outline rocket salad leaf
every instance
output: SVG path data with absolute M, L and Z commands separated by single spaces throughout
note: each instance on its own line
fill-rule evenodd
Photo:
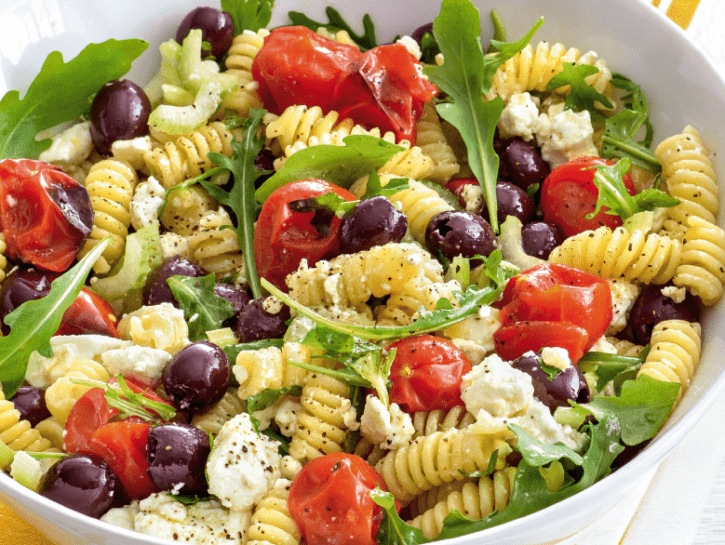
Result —
M 234 32 L 235 36 L 243 33 L 244 30 L 250 30 L 255 32 L 262 28 L 266 28 L 271 18 L 272 10 L 274 4 L 274 0 L 221 0 L 221 9 L 231 15 L 234 25 Z
M 359 46 L 363 52 L 373 48 L 377 46 L 374 24 L 369 14 L 364 15 L 363 22 L 364 34 L 360 35 L 356 34 L 350 26 L 345 21 L 338 11 L 329 5 L 326 10 L 326 14 L 328 18 L 329 23 L 316 22 L 301 12 L 289 11 L 289 18 L 294 25 L 303 26 L 308 28 L 316 32 L 318 28 L 322 27 L 331 32 L 336 32 L 342 30 L 346 30 L 353 42 Z
M 193 341 L 206 337 L 206 331 L 220 328 L 223 322 L 234 314 L 233 307 L 229 301 L 215 294 L 214 290 L 215 280 L 214 273 L 201 277 L 194 277 L 175 275 L 166 280 L 188 323 L 189 339 Z
M 585 78 L 598 72 L 598 68 L 592 65 L 564 62 L 562 70 L 551 79 L 547 85 L 549 91 L 563 86 L 570 85 L 571 89 L 565 100 L 565 109 L 577 111 L 589 111 L 592 121 L 604 121 L 604 114 L 594 106 L 598 102 L 607 108 L 613 108 L 612 103 L 603 95 L 596 91 L 594 87 L 586 82 Z

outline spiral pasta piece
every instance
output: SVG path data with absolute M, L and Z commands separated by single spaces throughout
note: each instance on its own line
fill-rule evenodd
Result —
M 685 235 L 682 256 L 672 282 L 679 287 L 685 287 L 693 294 L 699 296 L 704 304 L 710 306 L 714 304 L 721 298 L 725 281 L 725 233 L 722 228 L 699 217 L 690 216 L 688 220 L 690 227 Z
M 327 135 L 334 133 L 341 134 L 349 133 L 355 123 L 349 118 L 339 121 L 339 114 L 333 110 L 325 115 L 319 105 L 309 108 L 304 105 L 294 105 L 286 108 L 282 114 L 274 119 L 267 125 L 266 132 L 267 139 L 276 140 L 282 150 L 300 143 L 309 146 L 312 138 L 320 139 Z
M 157 305 L 144 306 L 137 310 L 123 316 L 118 325 L 117 330 L 120 337 L 125 340 L 130 340 L 137 345 L 162 350 L 174 355 L 189 343 L 188 335 L 189 331 L 187 323 L 184 318 L 184 312 L 169 303 L 162 303 Z
M 310 363 L 311 349 L 304 345 L 294 342 L 286 342 L 282 348 L 271 347 L 254 350 L 245 350 L 238 353 L 233 370 L 239 384 L 238 396 L 243 400 L 266 389 L 277 389 L 290 386 L 303 384 L 306 374 L 304 369 L 289 364 L 289 360 Z
M 446 201 L 433 189 L 417 181 L 409 180 L 408 188 L 394 194 L 388 198 L 393 203 L 400 203 L 401 209 L 407 218 L 409 228 L 415 240 L 422 244 L 425 244 L 425 232 L 428 225 L 435 216 L 445 211 L 452 210 L 452 206 Z
M 48 438 L 44 437 L 38 429 L 33 428 L 29 421 L 21 418 L 20 412 L 16 409 L 12 401 L 6 400 L 2 390 L 0 387 L 0 441 L 13 450 L 18 451 L 39 452 L 58 451 L 58 449 L 53 449 L 51 442 Z M 6 469 L 6 467 L 0 467 L 0 469 Z
M 687 388 L 699 362 L 701 347 L 701 329 L 699 323 L 692 323 L 681 320 L 668 320 L 658 323 L 653 329 L 651 340 L 651 350 L 638 372 L 638 376 L 645 375 L 661 381 L 679 383 L 681 387 L 678 393 L 677 401 L 678 403 Z
M 475 422 L 475 417 L 470 413 L 466 409 L 464 405 L 459 405 L 445 411 L 439 409 L 430 411 L 418 412 L 413 415 L 413 424 L 415 431 L 413 438 L 430 435 L 439 431 L 447 431 L 453 429 L 462 429 Z
M 264 38 L 269 35 L 268 29 L 261 29 L 256 32 L 246 29 L 235 37 L 229 50 L 225 62 L 226 72 L 237 76 L 239 83 L 239 89 L 225 97 L 223 103 L 224 108 L 233 110 L 243 117 L 248 117 L 250 108 L 259 108 L 263 106 L 256 90 L 258 85 L 253 79 L 251 71 L 253 61 L 264 44 Z
M 243 269 L 244 261 L 237 233 L 232 227 L 232 221 L 225 209 L 220 207 L 217 211 L 211 211 L 205 212 L 199 222 L 199 227 L 188 239 L 192 261 L 196 263 L 209 272 L 215 273 L 219 277 L 234 275 Z
M 72 379 L 94 380 L 105 382 L 111 377 L 104 366 L 90 359 L 78 359 L 70 363 L 62 376 L 49 386 L 45 393 L 45 399 L 47 407 L 51 414 L 60 423 L 64 425 L 73 406 L 80 397 L 93 387 L 74 383 Z
M 376 469 L 383 477 L 390 491 L 396 499 L 405 502 L 427 490 L 447 482 L 464 479 L 464 475 L 461 471 L 470 473 L 487 469 L 493 452 L 498 451 L 495 469 L 503 469 L 506 456 L 511 450 L 505 440 L 510 432 L 506 429 L 499 434 L 476 433 L 473 425 L 462 430 L 454 429 L 417 438 L 409 445 L 390 452 L 376 465 Z
M 302 538 L 300 531 L 290 513 L 288 508 L 289 490 L 289 484 L 283 488 L 275 485 L 257 505 L 252 516 L 251 523 L 248 533 L 247 545 L 298 545 Z
M 417 496 L 406 506 L 407 510 L 407 519 L 411 520 L 416 518 L 423 514 L 427 511 L 434 508 L 437 504 L 446 500 L 450 494 L 457 491 L 460 492 L 467 483 L 476 482 L 471 478 L 466 478 L 462 480 L 446 483 L 428 490 Z
M 163 146 L 144 153 L 144 161 L 147 167 L 159 181 L 164 188 L 168 189 L 191 177 L 197 176 L 211 168 L 212 164 L 208 157 L 209 152 L 219 153 L 228 157 L 233 155 L 231 144 L 234 137 L 222 121 L 214 121 L 188 134 L 177 137 Z
M 511 497 L 516 471 L 516 467 L 509 467 L 495 472 L 490 476 L 481 477 L 477 483 L 465 483 L 461 490 L 451 492 L 445 500 L 441 502 L 408 523 L 413 526 L 420 529 L 427 539 L 433 539 L 442 531 L 444 519 L 454 510 L 471 519 L 478 520 L 496 511 L 501 512 L 506 508 Z
M 426 277 L 418 277 L 406 282 L 401 291 L 392 293 L 384 305 L 380 305 L 375 309 L 376 323 L 383 326 L 402 326 L 411 324 L 420 316 L 421 312 L 435 310 L 438 301 L 442 298 L 448 299 L 454 306 L 458 306 L 458 300 L 454 293 L 462 291 L 460 283 L 456 280 L 432 283 Z
M 198 185 L 187 187 L 182 185 L 169 189 L 166 194 L 167 200 L 160 217 L 161 224 L 169 231 L 180 236 L 187 237 L 194 233 L 199 227 L 200 222 L 205 213 L 218 209 L 219 204 L 205 189 Z
M 101 241 L 110 236 L 112 240 L 94 265 L 94 271 L 99 274 L 106 274 L 124 252 L 126 238 L 131 221 L 129 208 L 138 179 L 135 171 L 131 165 L 125 161 L 113 159 L 107 159 L 93 165 L 88 173 L 85 183 L 94 213 L 92 230 L 84 245 L 79 253 L 79 258 L 85 255 Z
M 424 105 L 421 116 L 418 120 L 416 146 L 420 148 L 423 154 L 431 158 L 434 165 L 433 170 L 426 178 L 442 185 L 449 181 L 451 177 L 460 171 L 460 165 L 456 155 L 448 142 L 444 133 L 433 101 L 429 101 Z
M 718 188 L 715 173 L 706 148 L 701 139 L 699 134 L 693 127 L 688 125 L 681 134 L 675 135 L 665 140 L 656 147 L 655 155 L 662 165 L 662 177 L 668 193 L 681 201 L 678 205 L 667 209 L 667 219 L 664 223 L 664 229 L 674 237 L 682 238 L 688 228 L 688 218 L 694 216 L 701 218 L 713 224 L 719 209 Z
M 52 448 L 62 451 L 64 448 L 63 435 L 64 437 L 65 428 L 55 417 L 51 416 L 36 424 L 35 428 L 42 436 L 50 441 Z
M 297 430 L 291 441 L 289 452 L 292 457 L 303 463 L 323 455 L 341 451 L 348 426 L 347 416 L 354 413 L 349 398 L 349 387 L 336 379 L 329 376 L 313 373 L 308 375 L 307 382 L 303 388 L 300 400 L 304 410 L 298 413 L 298 423 Z
M 638 356 L 641 351 L 644 347 L 627 340 L 609 336 L 605 338 L 616 350 L 617 355 L 630 357 L 634 357 Z
M 224 423 L 240 413 L 245 412 L 245 404 L 239 399 L 236 389 L 230 388 L 224 395 L 221 400 L 210 407 L 203 413 L 197 413 L 192 419 L 191 424 L 205 432 L 214 436 L 218 435 Z
M 548 261 L 572 266 L 606 278 L 617 278 L 623 276 L 630 280 L 635 280 L 648 284 L 664 284 L 674 277 L 683 256 L 683 248 L 681 243 L 666 236 L 636 230 L 631 233 L 623 227 L 618 227 L 613 231 L 607 227 L 603 226 L 593 231 L 585 231 L 569 238 L 551 253 Z

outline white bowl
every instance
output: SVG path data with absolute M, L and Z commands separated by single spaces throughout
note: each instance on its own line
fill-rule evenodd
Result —
M 656 143 L 691 124 L 699 130 L 712 155 L 717 172 L 725 174 L 725 134 L 721 130 L 725 101 L 725 83 L 702 53 L 678 27 L 645 3 L 635 0 L 505 0 L 495 1 L 477 0 L 485 41 L 491 34 L 488 12 L 495 7 L 508 25 L 509 40 L 518 39 L 542 14 L 546 21 L 533 40 L 545 39 L 584 51 L 595 50 L 613 70 L 627 75 L 642 86 L 650 105 Z M 159 66 L 158 44 L 174 35 L 182 16 L 199 4 L 192 0 L 100 2 L 93 0 L 0 0 L 0 95 L 11 89 L 26 89 L 48 53 L 59 48 L 68 61 L 89 42 L 136 37 L 147 39 L 152 45 L 134 65 L 130 78 L 143 85 Z M 725 387 L 721 358 L 725 348 L 725 312 L 722 301 L 703 316 L 704 348 L 699 369 L 683 400 L 655 440 L 629 464 L 574 497 L 519 520 L 447 542 L 451 544 L 484 543 L 490 545 L 552 543 L 578 532 L 610 509 L 636 485 L 641 476 L 671 452 Z M 126 544 L 159 544 L 164 542 L 107 525 L 74 512 L 25 489 L 4 474 L 0 476 L 0 498 L 59 545 Z M 438 12 L 439 0 L 397 0 L 344 2 L 309 0 L 278 0 L 273 24 L 285 23 L 288 10 L 303 11 L 316 20 L 325 20 L 324 9 L 328 4 L 338 8 L 359 31 L 362 15 L 369 12 L 375 20 L 379 43 L 431 21 Z

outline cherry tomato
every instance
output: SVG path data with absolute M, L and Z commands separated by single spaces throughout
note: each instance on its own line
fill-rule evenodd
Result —
M 155 386 L 151 384 L 144 384 L 141 380 L 130 378 L 124 376 L 124 380 L 127 386 L 135 393 L 141 393 L 149 400 L 164 404 L 173 408 L 173 404 L 169 401 L 160 397 L 152 388 Z M 114 377 L 107 382 L 111 385 L 118 385 L 118 379 Z
M 430 335 L 421 335 L 402 339 L 392 344 L 389 349 L 396 348 L 396 355 L 391 368 L 390 377 L 392 384 L 390 391 L 390 401 L 396 403 L 405 411 L 409 413 L 439 409 L 446 410 L 463 403 L 460 397 L 460 386 L 462 377 L 472 369 L 471 363 L 462 351 L 450 341 Z
M 349 117 L 357 123 L 370 127 L 379 127 L 384 131 L 394 131 L 398 140 L 405 139 L 412 143 L 416 141 L 416 123 L 421 114 L 424 103 L 432 99 L 437 93 L 437 87 L 422 77 L 416 68 L 418 62 L 401 43 L 376 47 L 364 53 L 360 59 L 353 61 L 336 87 L 331 106 L 333 110 L 338 111 L 341 119 Z
M 611 161 L 595 157 L 579 157 L 555 168 L 543 182 L 541 197 L 541 205 L 545 222 L 557 225 L 567 238 L 586 230 L 592 230 L 604 225 L 613 229 L 623 224 L 619 216 L 606 214 L 607 207 L 603 207 L 592 219 L 584 217 L 595 210 L 598 194 L 598 190 L 594 182 L 595 169 L 590 167 L 605 165 L 613 165 Z M 630 176 L 626 173 L 622 179 L 630 194 L 635 195 L 635 189 Z
M 349 201 L 356 200 L 355 196 L 345 189 L 322 180 L 310 179 L 288 184 L 275 190 L 264 203 L 257 221 L 254 238 L 255 261 L 259 275 L 286 292 L 285 276 L 297 269 L 302 258 L 306 258 L 310 267 L 319 260 L 332 258 L 340 253 L 338 233 L 341 222 L 339 218 L 333 216 L 329 223 L 323 226 L 322 233 L 311 223 L 315 216 L 315 212 L 293 212 L 289 205 L 292 201 L 301 200 L 333 192 Z
M 7 247 L 6 254 L 11 259 L 30 263 L 40 268 L 57 272 L 65 271 L 73 261 L 92 229 L 93 213 L 88 193 L 85 188 L 57 167 L 38 161 L 23 159 L 7 159 L 0 162 L 0 218 Z
M 525 271 L 509 280 L 500 303 L 501 310 L 499 315 L 502 326 L 494 335 L 495 342 L 504 346 L 506 356 L 499 354 L 507 359 L 513 359 L 532 349 L 532 344 L 538 337 L 540 348 L 546 346 L 573 347 L 569 357 L 575 362 L 604 334 L 612 319 L 611 292 L 607 281 L 591 274 L 566 265 L 543 263 Z M 530 327 L 519 326 L 514 332 L 506 330 L 523 322 L 536 323 L 541 331 L 537 336 Z M 553 323 L 571 324 L 577 329 L 557 327 L 549 331 Z M 580 339 L 582 330 L 586 335 L 584 339 Z M 581 352 L 577 347 L 582 344 Z M 524 336 L 519 335 L 524 330 Z
M 449 181 L 444 187 L 453 193 L 457 197 L 462 208 L 466 210 L 466 202 L 463 196 L 463 192 L 467 185 L 480 185 L 478 181 L 474 178 L 458 178 Z
M 146 451 L 150 424 L 123 421 L 109 423 L 102 426 L 94 433 L 89 443 L 91 450 L 105 461 L 120 480 L 129 499 L 138 499 L 147 497 L 158 490 L 149 477 L 147 471 L 149 467 Z
M 570 322 L 532 321 L 523 321 L 499 328 L 493 336 L 497 354 L 503 359 L 512 361 L 529 351 L 537 352 L 546 347 L 559 347 L 567 350 L 573 362 L 577 362 L 584 354 L 586 345 L 589 339 L 589 334 L 585 329 Z
M 370 498 L 370 491 L 378 487 L 387 491 L 383 478 L 363 459 L 355 455 L 344 453 L 333 453 L 315 459 L 306 464 L 297 475 L 291 485 L 288 506 L 290 512 L 306 542 L 311 545 L 375 545 L 377 532 L 383 517 L 383 510 Z
M 66 432 L 63 439 L 65 450 L 70 453 L 83 453 L 87 454 L 95 452 L 90 448 L 90 442 L 93 435 L 100 427 L 108 423 L 110 419 L 118 413 L 117 409 L 110 408 L 105 398 L 105 391 L 100 388 L 94 388 L 84 393 L 75 403 L 71 409 L 65 427 Z
M 118 321 L 113 310 L 108 302 L 86 288 L 82 288 L 77 298 L 66 311 L 62 317 L 61 324 L 55 335 L 76 335 L 91 334 L 104 335 L 115 338 L 119 337 L 116 327 Z
M 294 26 L 274 29 L 266 39 L 264 45 L 255 57 L 252 66 L 252 76 L 259 86 L 257 91 L 265 107 L 273 113 L 280 114 L 289 106 L 296 105 L 318 106 L 326 113 L 330 111 L 333 92 L 340 78 L 351 62 L 362 56 L 356 47 L 329 40 L 304 27 Z

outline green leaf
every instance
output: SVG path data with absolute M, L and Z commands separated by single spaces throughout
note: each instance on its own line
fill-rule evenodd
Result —
M 378 175 L 376 171 L 372 170 L 368 179 L 365 193 L 362 198 L 363 200 L 375 196 L 384 196 L 388 197 L 409 187 L 408 180 L 405 178 L 398 178 L 392 179 L 384 186 L 382 186 Z
M 210 501 L 213 499 L 210 495 L 205 496 L 191 495 L 182 495 L 169 493 L 165 493 L 165 495 L 182 504 L 186 506 L 194 505 L 198 503 Z
M 554 380 L 558 376 L 561 371 L 559 368 L 541 363 L 540 368 L 547 376 L 547 380 L 550 382 Z
M 498 233 L 497 206 L 495 187 L 498 175 L 498 157 L 493 148 L 493 140 L 497 123 L 504 106 L 500 97 L 486 103 L 482 96 L 490 87 L 496 69 L 523 48 L 543 22 L 539 21 L 519 42 L 508 44 L 492 40 L 492 44 L 499 52 L 493 56 L 484 58 L 480 37 L 481 32 L 479 10 L 468 0 L 443 0 L 440 13 L 434 21 L 433 32 L 446 61 L 442 66 L 426 66 L 424 72 L 449 98 L 448 102 L 438 104 L 437 109 L 441 117 L 453 125 L 460 133 L 467 147 L 469 164 L 482 189 L 488 207 L 491 226 Z
M 117 41 L 112 39 L 99 44 L 90 44 L 68 63 L 64 63 L 62 54 L 58 51 L 50 53 L 22 99 L 17 91 L 8 91 L 0 101 L 0 158 L 36 158 L 51 145 L 51 139 L 36 141 L 35 137 L 38 132 L 75 119 L 90 112 L 92 98 L 104 83 L 120 78 L 130 70 L 131 64 L 149 45 L 146 41 L 135 39 Z
M 479 479 L 486 476 L 491 475 L 494 473 L 498 459 L 498 449 L 491 454 L 488 465 L 486 470 L 473 472 L 469 473 L 459 469 L 459 473 L 469 478 Z
M 636 357 L 630 357 L 598 352 L 587 352 L 577 363 L 577 367 L 583 372 L 594 372 L 597 376 L 596 390 L 601 391 L 610 382 L 614 380 L 621 375 L 638 369 L 644 361 L 649 350 L 649 345 Z
M 349 363 L 349 367 L 356 371 L 362 377 L 368 380 L 376 391 L 380 399 L 386 407 L 389 407 L 388 379 L 393 361 L 395 360 L 396 349 L 392 349 L 389 353 L 383 355 L 381 350 L 373 352 L 369 352 L 362 357 L 355 360 Z
M 273 347 L 281 348 L 284 343 L 282 339 L 266 339 L 263 340 L 224 346 L 223 349 L 229 358 L 230 362 L 234 363 L 238 354 L 242 351 L 247 350 L 255 350 L 263 348 Z
M 383 509 L 384 513 L 384 518 L 380 525 L 376 538 L 378 545 L 414 545 L 424 543 L 428 543 L 431 541 L 424 537 L 422 531 L 404 522 L 397 513 L 395 506 L 395 500 L 391 493 L 384 491 L 376 486 L 376 488 L 370 492 L 371 497 L 375 503 Z
M 232 304 L 226 299 L 215 294 L 214 290 L 215 280 L 215 275 L 211 273 L 202 277 L 193 277 L 177 275 L 170 277 L 166 281 L 180 307 L 183 311 L 188 324 L 190 341 L 195 341 L 206 337 L 205 332 L 208 330 L 219 329 L 224 321 L 234 315 Z
M 592 65 L 564 62 L 561 71 L 552 78 L 546 86 L 549 91 L 563 86 L 570 85 L 571 89 L 565 100 L 564 108 L 579 112 L 588 110 L 592 121 L 603 120 L 604 116 L 595 106 L 596 101 L 608 108 L 613 108 L 612 103 L 603 95 L 596 91 L 594 87 L 585 81 L 586 77 L 599 72 L 598 68 Z
M 505 42 L 507 39 L 507 33 L 504 21 L 496 10 L 491 10 L 490 15 L 494 29 L 493 37 L 492 40 L 496 42 Z M 491 44 L 489 44 L 489 48 L 487 49 L 487 53 L 494 53 L 498 50 Z
M 517 425 L 512 424 L 507 427 L 517 435 L 518 439 L 517 449 L 522 455 L 526 463 L 532 466 L 543 466 L 553 461 L 565 458 L 577 465 L 582 465 L 583 461 L 582 456 L 570 448 L 563 444 L 559 443 L 553 445 L 542 442 L 534 438 L 523 429 Z
M 364 14 L 363 21 L 364 34 L 360 35 L 356 34 L 353 30 L 346 22 L 337 10 L 329 5 L 326 10 L 326 14 L 328 18 L 328 23 L 318 22 L 313 20 L 301 12 L 289 11 L 289 17 L 293 25 L 304 26 L 316 32 L 318 28 L 322 27 L 333 33 L 342 30 L 346 30 L 355 44 L 356 44 L 364 51 L 371 49 L 377 46 L 374 24 L 369 14 Z
M 231 159 L 217 153 L 209 153 L 208 157 L 215 164 L 228 169 L 232 173 L 233 181 L 231 189 L 227 191 L 206 180 L 200 182 L 210 195 L 226 206 L 230 207 L 236 216 L 237 222 L 236 230 L 243 253 L 246 279 L 255 299 L 261 298 L 263 294 L 260 285 L 254 257 L 254 224 L 256 220 L 254 192 L 255 187 L 254 182 L 262 174 L 254 165 L 254 160 L 264 144 L 264 138 L 258 138 L 257 131 L 266 110 L 251 108 L 248 120 L 245 122 L 240 141 L 236 138 L 232 140 L 231 147 L 235 151 Z
M 288 394 L 299 397 L 301 394 L 302 390 L 301 386 L 294 385 L 278 389 L 265 389 L 261 392 L 257 394 L 249 396 L 247 399 L 247 409 L 249 413 L 265 409 L 273 404 L 280 399 Z
M 53 281 L 49 293 L 41 299 L 26 301 L 5 317 L 4 322 L 11 330 L 7 336 L 0 337 L 0 381 L 6 399 L 10 399 L 24 380 L 28 360 L 32 352 L 37 351 L 43 355 L 50 356 L 50 340 L 60 325 L 63 314 L 77 298 L 93 265 L 111 241 L 109 237 L 99 243 L 74 266 Z
M 397 153 L 405 149 L 376 137 L 367 135 L 354 135 L 344 138 L 344 146 L 322 145 L 314 146 L 298 151 L 289 158 L 281 169 L 266 181 L 256 192 L 256 197 L 259 202 L 264 202 L 273 191 L 291 182 L 311 178 L 321 179 L 348 189 L 356 179 L 382 166 Z
M 274 0 L 221 0 L 221 9 L 230 14 L 234 23 L 234 32 L 235 36 L 241 34 L 245 30 L 257 31 L 262 28 L 266 28 L 270 21 L 274 4 Z

